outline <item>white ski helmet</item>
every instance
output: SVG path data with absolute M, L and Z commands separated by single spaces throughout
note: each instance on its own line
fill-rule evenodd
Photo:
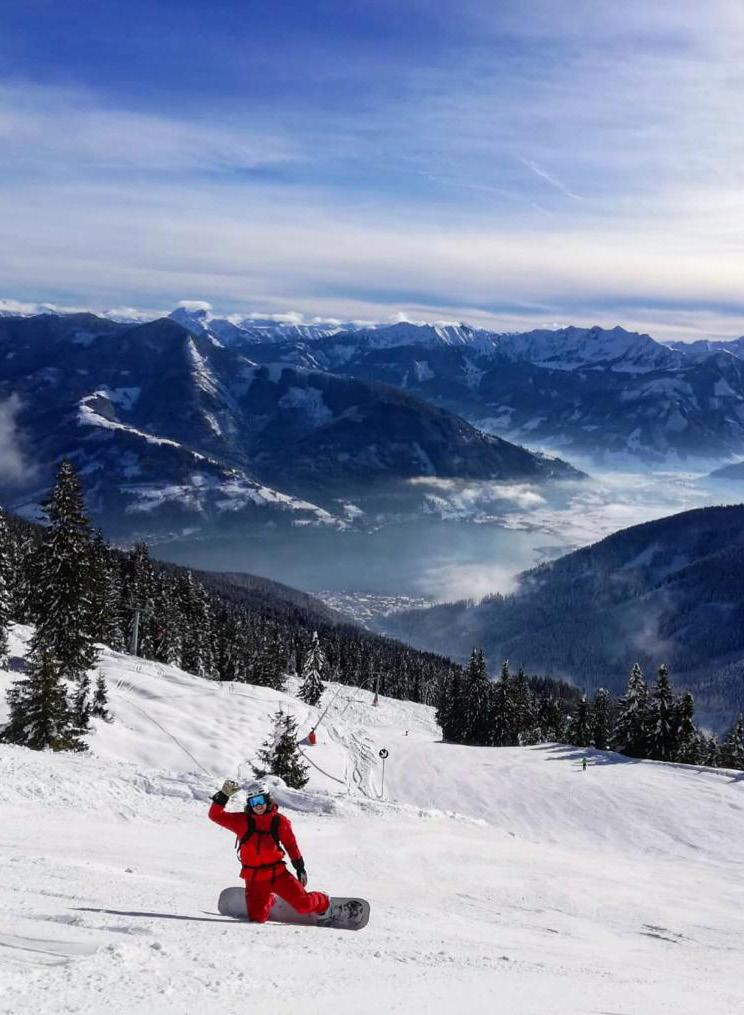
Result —
M 250 810 L 264 802 L 267 806 L 271 806 L 272 802 L 270 790 L 269 786 L 265 783 L 260 781 L 249 783 L 245 788 L 247 799 L 246 809 Z

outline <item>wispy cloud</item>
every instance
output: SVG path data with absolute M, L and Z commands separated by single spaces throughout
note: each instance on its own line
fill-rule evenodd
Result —
M 520 162 L 536 175 L 547 182 L 551 186 L 573 200 L 582 200 L 582 198 L 571 190 L 555 176 L 540 167 L 534 161 L 521 157 Z
M 549 0 L 487 5 L 470 0 L 414 7 L 382 0 L 350 15 L 340 4 L 337 36 L 315 20 L 301 18 L 290 40 L 280 33 L 281 5 L 267 18 L 268 34 L 224 40 L 207 24 L 209 60 L 223 53 L 219 71 L 208 61 L 193 71 L 211 85 L 201 95 L 190 78 L 131 96 L 134 63 L 100 94 L 83 85 L 52 86 L 0 83 L 0 290 L 24 301 L 169 307 L 185 295 L 208 299 L 224 310 L 282 313 L 290 308 L 319 317 L 379 319 L 399 310 L 418 319 L 461 317 L 499 328 L 545 325 L 554 320 L 635 326 L 659 336 L 733 335 L 744 332 L 741 289 L 744 135 L 735 128 L 744 94 L 744 8 L 729 2 L 702 6 L 686 0 L 662 12 L 637 0 L 618 8 L 607 0 L 578 0 L 572 18 Z M 167 64 L 185 37 L 157 56 Z
M 21 86 L 6 83 L 0 86 L 0 142 L 3 152 L 3 168 L 37 172 L 42 175 L 74 174 L 76 178 L 93 172 L 138 171 L 162 173 L 251 170 L 292 161 L 299 155 L 289 140 L 241 126 L 221 126 L 204 118 L 180 117 L 130 110 L 103 103 L 87 91 Z

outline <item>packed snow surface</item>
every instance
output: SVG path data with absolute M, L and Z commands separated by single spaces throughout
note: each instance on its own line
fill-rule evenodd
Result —
M 303 748 L 314 767 L 305 791 L 276 790 L 304 852 L 312 888 L 371 900 L 371 924 L 361 933 L 231 921 L 216 912 L 217 893 L 239 879 L 231 835 L 207 820 L 208 799 L 224 778 L 250 779 L 250 763 L 279 705 L 293 713 L 304 736 L 321 714 L 288 694 L 248 685 L 216 685 L 178 670 L 104 650 L 100 665 L 107 679 L 115 723 L 96 725 L 88 755 L 51 755 L 0 745 L 0 1013 L 278 1013 L 483 1012 L 640 1015 L 734 1013 L 744 1010 L 740 947 L 744 925 L 744 774 L 625 760 L 614 754 L 548 744 L 534 748 L 486 749 L 442 745 L 431 707 L 381 698 L 375 708 L 370 691 L 329 684 L 319 710 L 330 704 L 314 747 Z M 0 692 L 19 674 L 29 629 L 15 628 L 8 672 L 0 671 Z M 389 749 L 384 780 L 378 750 Z

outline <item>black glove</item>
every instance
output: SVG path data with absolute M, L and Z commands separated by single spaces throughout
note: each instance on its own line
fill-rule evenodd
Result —
M 304 887 L 307 883 L 307 875 L 303 858 L 301 857 L 297 860 L 293 860 L 291 861 L 296 873 L 297 878 Z
M 215 803 L 219 805 L 224 806 L 228 803 L 229 797 L 219 789 L 210 799 Z

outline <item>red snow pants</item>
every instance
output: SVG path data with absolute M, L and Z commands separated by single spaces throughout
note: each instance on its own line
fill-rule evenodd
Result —
M 303 885 L 287 870 L 282 862 L 272 868 L 247 872 L 245 891 L 247 912 L 251 921 L 258 922 L 267 922 L 273 902 L 273 894 L 278 895 L 300 914 L 324 913 L 330 903 L 329 897 L 323 892 L 307 892 Z

